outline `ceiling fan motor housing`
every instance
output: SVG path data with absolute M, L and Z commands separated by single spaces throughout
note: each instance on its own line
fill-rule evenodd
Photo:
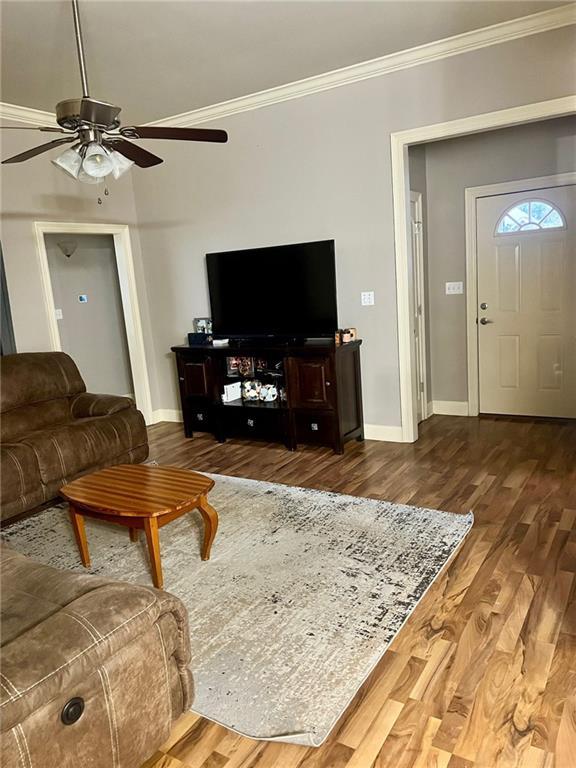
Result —
M 56 116 L 58 124 L 65 129 L 75 131 L 84 125 L 89 124 L 96 126 L 104 130 L 115 130 L 120 124 L 119 115 L 121 108 L 111 104 L 87 97 L 79 99 L 72 99 L 59 102 L 56 107 Z

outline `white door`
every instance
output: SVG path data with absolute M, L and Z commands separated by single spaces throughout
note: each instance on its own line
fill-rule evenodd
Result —
M 428 418 L 427 407 L 426 347 L 424 303 L 425 299 L 422 218 L 422 194 L 417 192 L 410 192 L 410 205 L 412 236 L 412 276 L 414 303 L 413 309 L 414 317 L 414 333 L 415 371 L 417 390 L 417 397 L 416 406 L 418 423 Z
M 555 417 L 576 417 L 576 185 L 564 186 L 477 199 L 478 311 L 480 412 Z

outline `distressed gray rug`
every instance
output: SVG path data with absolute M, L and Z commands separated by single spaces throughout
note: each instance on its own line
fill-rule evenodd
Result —
M 473 516 L 423 509 L 368 499 L 216 475 L 217 483 L 209 498 L 220 514 L 220 527 L 209 562 L 200 561 L 201 518 L 194 512 L 160 529 L 165 588 L 182 599 L 189 611 L 196 695 L 193 710 L 246 736 L 317 746 L 321 744 L 386 649 L 472 526 Z M 64 505 L 56 507 L 4 530 L 3 537 L 16 549 L 44 563 L 83 572 Z M 143 535 L 138 545 L 130 543 L 126 529 L 85 519 L 94 573 L 117 579 L 151 584 Z

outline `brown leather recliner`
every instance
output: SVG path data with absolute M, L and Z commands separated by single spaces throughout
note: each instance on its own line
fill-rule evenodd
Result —
M 173 722 L 190 706 L 193 692 L 190 670 L 190 643 L 186 612 L 181 602 L 169 593 L 144 586 L 111 581 L 93 576 L 62 571 L 33 561 L 4 545 L 0 546 L 2 610 L 2 670 L 0 690 L 2 765 L 6 768 L 138 768 L 168 738 Z
M 115 464 L 143 462 L 149 455 L 145 420 L 130 398 L 86 393 L 86 386 L 73 360 L 63 352 L 21 353 L 2 357 L 0 371 L 0 486 L 1 520 L 7 519 L 56 498 L 60 487 L 78 476 Z

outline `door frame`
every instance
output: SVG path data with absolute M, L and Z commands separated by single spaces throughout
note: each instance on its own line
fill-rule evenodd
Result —
M 128 225 L 37 221 L 34 225 L 46 316 L 52 351 L 62 351 L 59 328 L 54 311 L 55 307 L 45 239 L 45 234 L 93 234 L 112 235 L 118 274 L 122 305 L 136 404 L 143 414 L 147 424 L 151 424 L 153 419 L 150 386 L 136 283 L 133 256 Z
M 423 243 L 423 214 L 422 193 L 410 190 L 410 202 L 415 204 L 417 228 L 412 227 L 412 265 L 415 275 L 415 281 L 417 288 L 417 294 L 414 298 L 416 303 L 419 299 L 419 309 L 418 313 L 419 323 L 418 345 L 421 382 L 416 382 L 418 389 L 418 397 L 423 421 L 429 417 L 428 408 L 427 352 L 426 302 L 424 252 Z M 422 383 L 422 390 L 418 387 Z M 415 367 L 415 374 L 418 369 Z
M 402 442 L 415 442 L 418 438 L 416 399 L 417 395 L 414 376 L 413 323 L 413 294 L 410 277 L 411 234 L 410 230 L 409 163 L 408 149 L 411 145 L 471 134 L 564 116 L 576 114 L 576 94 L 565 97 L 524 105 L 401 131 L 390 134 L 391 153 L 397 310 L 398 357 L 399 369 Z
M 504 182 L 467 188 L 465 190 L 465 226 L 466 248 L 466 304 L 467 326 L 467 368 L 468 390 L 468 416 L 479 416 L 479 344 L 477 319 L 478 309 L 478 285 L 477 281 L 478 269 L 477 226 L 477 200 L 481 198 L 515 193 L 536 191 L 543 188 L 558 187 L 576 184 L 576 171 L 559 174 Z

